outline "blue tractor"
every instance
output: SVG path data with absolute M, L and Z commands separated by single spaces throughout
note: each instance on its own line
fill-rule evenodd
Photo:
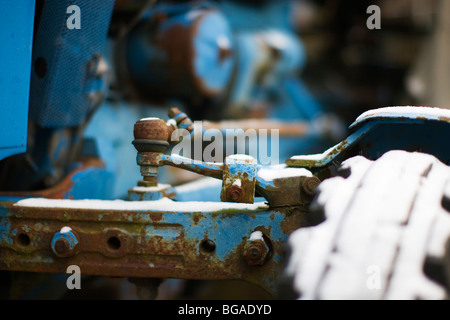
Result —
M 391 107 L 366 111 L 346 131 L 341 121 L 311 94 L 297 72 L 305 65 L 305 49 L 288 19 L 292 1 L 256 1 L 36 0 L 0 1 L 0 125 L 0 269 L 13 289 L 33 277 L 34 286 L 13 296 L 24 298 L 61 297 L 70 287 L 67 281 L 69 270 L 78 270 L 83 276 L 125 278 L 137 285 L 141 298 L 155 298 L 164 279 L 201 280 L 242 280 L 264 289 L 274 299 L 444 299 L 449 290 L 450 181 L 449 110 L 423 107 Z M 51 286 L 53 296 L 41 292 Z

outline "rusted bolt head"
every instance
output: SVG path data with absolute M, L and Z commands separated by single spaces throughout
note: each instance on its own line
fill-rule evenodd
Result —
M 144 177 L 143 180 L 138 181 L 138 186 L 145 187 L 153 187 L 158 185 L 158 181 L 157 181 L 156 177 Z
M 317 187 L 320 184 L 321 180 L 314 176 L 313 177 L 309 177 L 304 180 L 302 184 L 302 188 L 305 193 L 309 195 L 313 195 Z
M 238 202 L 242 199 L 243 193 L 243 191 L 241 187 L 236 185 L 231 185 L 227 190 L 227 200 L 230 202 Z
M 146 118 L 142 119 L 135 123 L 134 128 L 134 141 L 132 142 L 138 152 L 138 153 L 147 152 L 156 152 L 161 153 L 165 151 L 169 145 L 169 129 L 167 125 L 164 120 L 157 118 Z
M 60 255 L 65 255 L 70 249 L 70 244 L 67 239 L 63 238 L 59 238 L 61 239 L 56 240 L 55 245 L 54 245 L 56 253 Z
M 51 243 L 52 250 L 56 256 L 63 258 L 64 257 L 70 257 L 75 255 L 77 251 L 78 240 L 71 228 L 66 226 L 62 228 L 59 232 L 55 233 Z
M 135 139 L 151 140 L 158 141 L 168 141 L 168 129 L 166 124 L 164 120 L 157 118 L 146 118 L 142 119 L 135 123 L 134 128 L 134 135 Z
M 222 63 L 230 57 L 232 56 L 232 50 L 230 48 L 220 47 L 219 50 L 219 62 Z
M 254 231 L 248 241 L 245 244 L 243 251 L 243 255 L 244 259 L 249 266 L 260 266 L 264 264 L 269 256 L 270 252 L 270 249 L 262 235 L 262 232 L 258 231 Z

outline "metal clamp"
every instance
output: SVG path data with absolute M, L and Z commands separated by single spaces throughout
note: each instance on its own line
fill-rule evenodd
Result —
M 223 176 L 223 181 L 221 195 L 221 201 L 225 202 L 248 203 L 254 203 L 254 197 L 256 184 L 257 164 L 256 160 L 250 156 L 242 155 L 233 155 L 226 158 L 224 165 Z

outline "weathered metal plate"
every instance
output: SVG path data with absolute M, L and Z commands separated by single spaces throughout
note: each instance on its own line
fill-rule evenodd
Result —
M 201 279 L 241 279 L 257 284 L 275 294 L 281 265 L 282 246 L 290 232 L 303 225 L 303 213 L 299 211 L 286 213 L 272 210 L 262 203 L 252 205 L 197 202 L 175 202 L 168 199 L 135 202 L 119 201 L 26 199 L 17 203 L 3 202 L 0 207 L 0 270 L 64 273 L 69 265 L 79 265 L 82 274 L 125 277 Z M 271 255 L 263 266 L 248 266 L 242 256 L 243 250 L 246 242 L 254 231 L 260 231 L 270 242 Z M 51 249 L 52 237 L 65 226 L 71 227 L 78 241 L 74 257 L 58 258 Z M 215 246 L 207 245 L 211 240 Z

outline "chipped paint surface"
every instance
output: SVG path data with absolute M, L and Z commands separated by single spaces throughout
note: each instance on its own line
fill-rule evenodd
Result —
M 229 156 L 225 159 L 225 165 L 223 173 L 223 181 L 221 195 L 221 200 L 225 202 L 248 203 L 253 203 L 254 199 L 256 184 L 256 175 L 258 170 L 257 161 L 252 157 L 245 155 L 235 155 Z
M 282 246 L 290 232 L 302 226 L 303 215 L 300 211 L 296 214 L 281 210 L 271 210 L 265 203 L 245 204 L 190 202 L 176 202 L 168 199 L 135 202 L 119 201 L 26 199 L 15 204 L 8 202 L 0 203 L 0 224 L 1 228 L 0 249 L 0 269 L 9 270 L 64 273 L 66 264 L 78 264 L 85 274 L 113 276 L 197 279 L 240 279 L 256 283 L 272 293 L 276 292 L 276 284 L 281 265 Z M 273 254 L 263 266 L 248 266 L 245 262 L 243 256 L 244 245 L 255 231 L 271 241 Z M 76 253 L 70 257 L 57 257 L 51 248 L 52 238 L 64 227 L 70 227 L 77 236 Z M 29 244 L 21 245 L 13 230 L 22 230 L 23 225 L 28 227 Z M 202 247 L 203 241 L 211 241 L 214 245 L 212 252 Z
M 408 124 L 411 131 L 411 135 L 420 135 L 419 130 L 422 128 L 430 138 L 427 142 L 437 139 L 430 139 L 433 137 L 441 137 L 445 132 L 434 123 L 438 122 L 444 125 L 450 124 L 450 111 L 446 109 L 423 107 L 390 107 L 368 111 L 360 116 L 350 127 L 351 134 L 345 140 L 321 154 L 311 155 L 304 155 L 294 156 L 287 160 L 286 164 L 291 167 L 318 168 L 323 168 L 335 161 L 342 161 L 353 155 L 349 151 L 364 139 L 367 140 L 364 148 L 360 148 L 364 151 L 371 149 L 376 152 L 386 149 L 389 141 L 383 141 L 376 135 L 381 132 L 380 126 L 389 126 L 391 131 L 389 137 L 392 141 L 396 141 L 397 136 L 404 137 L 404 135 L 397 134 L 405 129 L 401 124 Z M 412 139 L 407 134 L 406 138 L 400 138 L 394 148 L 397 149 L 411 151 L 424 151 L 421 149 L 427 149 L 433 143 L 428 143 L 427 146 Z M 446 162 L 446 161 L 445 156 L 441 156 L 441 161 Z M 429 130 L 430 126 L 434 126 L 432 131 Z M 438 157 L 435 153 L 429 152 Z M 442 145 L 441 149 L 445 149 Z
M 370 124 L 365 126 L 356 132 L 352 134 L 346 139 L 321 154 L 314 155 L 294 156 L 287 160 L 286 164 L 291 167 L 302 167 L 306 168 L 323 167 L 331 163 L 340 156 L 349 148 L 355 144 L 370 132 L 375 126 L 375 124 Z

